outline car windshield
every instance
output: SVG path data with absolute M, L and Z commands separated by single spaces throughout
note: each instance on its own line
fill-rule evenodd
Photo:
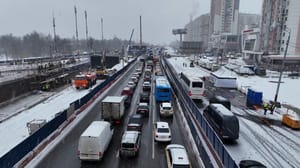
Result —
M 169 133 L 169 129 L 167 128 L 159 128 L 158 127 L 157 132 L 164 133 Z
M 190 168 L 190 166 L 188 165 L 181 165 L 173 164 L 173 168 Z
M 138 118 L 131 117 L 129 121 L 129 123 L 138 123 L 138 124 L 142 121 L 140 120 L 142 119 Z
M 134 144 L 130 143 L 122 143 L 122 148 L 134 148 Z

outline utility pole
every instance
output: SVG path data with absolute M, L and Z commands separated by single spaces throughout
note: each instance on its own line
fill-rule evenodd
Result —
M 101 18 L 101 37 L 103 42 L 104 39 L 103 30 L 104 32 L 103 27 L 103 18 Z
M 142 18 L 140 14 L 140 46 L 142 46 Z
M 274 102 L 276 105 L 277 101 L 278 95 L 281 82 L 283 70 L 285 66 L 285 61 L 288 49 L 288 47 L 290 39 L 291 30 L 288 30 L 288 38 L 286 42 L 286 46 L 283 59 L 282 62 L 282 66 L 281 64 L 279 79 L 277 85 L 276 93 L 275 95 Z
M 53 25 L 54 39 L 54 59 L 56 56 L 57 51 L 56 42 L 56 32 L 55 25 L 56 27 L 55 22 L 55 18 L 53 14 Z
M 78 56 L 79 53 L 79 44 L 78 35 L 78 31 L 77 16 L 77 10 L 76 6 L 74 6 L 75 20 L 76 35 L 76 43 L 77 51 L 76 52 Z
M 88 35 L 88 31 L 87 18 L 87 11 L 85 10 L 84 14 L 85 12 L 85 17 L 86 31 L 86 38 L 87 44 L 87 48 L 89 48 Z

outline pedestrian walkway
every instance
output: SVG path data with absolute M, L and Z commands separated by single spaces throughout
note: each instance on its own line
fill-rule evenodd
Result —
M 7 104 L 3 105 L 1 105 L 0 110 L 0 123 L 26 110 L 45 100 L 54 94 L 54 92 L 38 92 L 27 95 L 17 98 L 18 99 L 10 103 L 8 102 Z

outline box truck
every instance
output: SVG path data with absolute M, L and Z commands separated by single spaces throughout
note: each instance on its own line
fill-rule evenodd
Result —
M 105 121 L 115 122 L 115 123 L 119 124 L 124 114 L 125 109 L 124 104 L 126 97 L 124 96 L 107 96 L 106 98 L 102 100 L 101 104 L 102 110 L 102 119 L 107 120 Z

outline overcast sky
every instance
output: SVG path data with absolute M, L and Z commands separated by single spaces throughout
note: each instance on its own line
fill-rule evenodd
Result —
M 79 38 L 85 38 L 85 28 L 84 11 L 86 10 L 88 14 L 88 26 L 89 36 L 97 39 L 101 39 L 101 24 L 100 20 L 103 16 L 104 24 L 104 38 L 108 39 L 115 36 L 124 39 L 129 39 L 132 28 L 136 29 L 132 40 L 138 41 L 139 35 L 139 15 L 142 15 L 143 31 L 143 41 L 158 44 L 166 44 L 179 38 L 174 36 L 171 32 L 173 28 L 182 28 L 190 20 L 191 16 L 194 18 L 202 14 L 209 12 L 210 6 L 210 0 L 0 0 L 0 35 L 12 33 L 13 35 L 20 36 L 31 32 L 35 30 L 42 33 L 53 35 L 52 16 L 54 15 L 56 19 L 56 34 L 62 37 L 71 37 L 75 36 L 75 28 L 74 5 L 77 5 L 78 17 Z M 253 13 L 261 14 L 261 0 L 240 0 L 240 12 Z

